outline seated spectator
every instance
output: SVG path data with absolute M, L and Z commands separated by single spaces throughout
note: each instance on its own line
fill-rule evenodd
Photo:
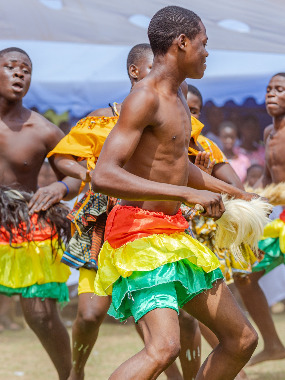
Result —
M 263 173 L 264 167 L 260 165 L 256 164 L 252 164 L 247 170 L 247 174 L 245 182 L 249 187 L 253 187 L 258 180 L 259 180 Z
M 247 174 L 247 170 L 250 165 L 250 161 L 247 156 L 238 151 L 238 150 L 235 146 L 236 141 L 237 137 L 237 129 L 235 125 L 230 121 L 225 121 L 219 125 L 219 136 L 222 146 L 222 150 L 226 156 L 229 162 L 235 171 L 238 175 L 241 181 L 244 182 Z
M 246 115 L 243 120 L 240 126 L 240 131 L 241 137 L 240 146 L 239 148 L 241 153 L 245 155 L 249 158 L 251 165 L 256 164 L 264 166 L 265 160 L 265 149 L 260 140 L 260 134 L 261 134 L 259 122 L 257 118 L 253 115 Z

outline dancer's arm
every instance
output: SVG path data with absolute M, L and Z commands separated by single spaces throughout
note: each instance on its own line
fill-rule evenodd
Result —
M 189 161 L 189 171 L 188 186 L 192 187 L 199 190 L 206 190 L 222 194 L 227 194 L 233 197 L 246 200 L 250 200 L 257 195 L 248 193 L 229 184 L 225 182 L 213 177 L 202 171 Z
M 90 170 L 88 170 L 83 166 L 77 162 L 75 158 L 71 155 L 66 154 L 57 154 L 57 152 L 54 156 L 53 164 L 56 168 L 59 171 L 65 175 L 68 176 L 79 179 L 82 181 L 86 182 L 90 182 L 91 178 L 90 177 Z
M 213 169 L 212 174 L 215 178 L 219 179 L 229 184 L 242 190 L 244 190 L 244 187 L 240 179 L 232 167 L 229 163 L 222 162 L 215 165 Z

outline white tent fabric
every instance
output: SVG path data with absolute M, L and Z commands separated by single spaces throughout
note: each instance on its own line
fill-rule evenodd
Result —
M 135 44 L 148 41 L 146 30 L 149 18 L 158 10 L 169 3 L 164 0 L 145 0 L 141 3 L 127 0 L 118 1 L 82 0 L 31 0 L 27 1 L 15 0 L 0 0 L 0 49 L 12 46 L 21 47 L 29 53 L 33 62 L 33 75 L 31 88 L 24 101 L 28 107 L 37 106 L 41 112 L 51 108 L 59 113 L 69 110 L 73 116 L 79 117 L 95 108 L 104 107 L 110 102 L 123 100 L 130 88 L 129 80 L 126 71 L 126 58 L 131 47 Z M 199 13 L 207 28 L 210 55 L 207 61 L 207 70 L 204 78 L 199 81 L 190 81 L 201 90 L 205 101 L 212 100 L 219 105 L 230 99 L 240 104 L 248 97 L 254 97 L 260 104 L 264 99 L 266 85 L 272 75 L 280 71 L 285 71 L 285 45 L 283 41 L 285 1 L 279 0 L 241 0 L 237 2 L 233 0 L 217 0 L 214 5 L 209 1 L 192 1 L 180 0 L 174 4 L 190 8 Z M 236 30 L 225 29 L 218 24 L 226 26 Z
M 169 4 L 169 0 L 145 0 L 141 1 L 125 0 L 27 0 L 0 0 L 0 17 L 1 39 L 40 40 L 99 44 L 130 45 L 147 41 L 146 30 L 148 19 L 152 17 L 156 11 Z M 285 5 L 284 0 L 218 0 L 214 2 L 210 0 L 175 0 L 174 4 L 193 10 L 202 18 L 210 37 L 209 42 L 209 48 L 216 49 L 285 53 L 284 36 L 284 23 Z M 229 29 L 224 29 L 225 25 Z

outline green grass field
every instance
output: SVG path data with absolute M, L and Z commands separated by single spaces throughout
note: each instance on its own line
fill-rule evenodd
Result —
M 29 329 L 24 329 L 18 332 L 5 331 L 0 335 L 0 380 L 57 380 L 56 373 L 49 359 L 34 335 Z M 142 344 L 132 324 L 129 322 L 123 325 L 110 323 L 103 323 L 97 343 L 90 357 L 86 370 L 86 380 L 106 380 L 113 370 L 125 360 L 142 348 Z M 264 363 L 246 370 L 250 380 L 285 380 L 285 360 L 282 361 L 273 361 Z M 278 331 L 284 344 L 285 344 L 285 314 L 281 314 L 274 317 Z M 210 351 L 209 346 L 203 340 L 202 360 Z M 162 380 L 166 378 L 163 374 L 159 379 Z M 262 348 L 261 343 L 257 350 L 258 351 Z

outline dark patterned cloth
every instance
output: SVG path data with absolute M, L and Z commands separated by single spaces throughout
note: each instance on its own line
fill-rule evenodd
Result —
M 61 260 L 62 262 L 71 267 L 78 269 L 81 267 L 97 270 L 98 268 L 97 262 L 99 253 L 104 240 L 105 225 L 108 214 L 117 202 L 118 202 L 116 198 L 112 198 L 105 195 L 88 191 L 80 201 L 76 205 L 67 217 L 70 219 L 73 224 L 77 226 L 73 235 Z

